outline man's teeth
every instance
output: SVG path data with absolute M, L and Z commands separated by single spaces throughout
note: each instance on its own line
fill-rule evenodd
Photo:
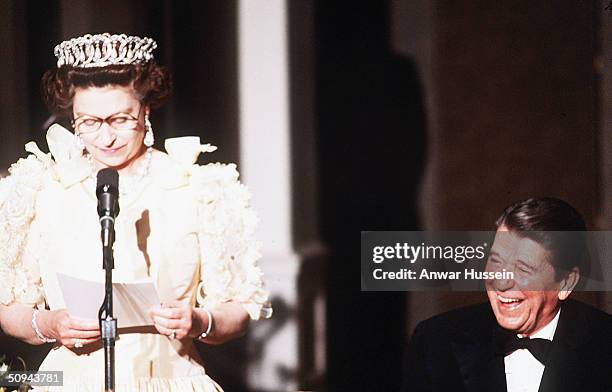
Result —
M 511 303 L 518 302 L 522 301 L 520 299 L 506 298 L 498 295 L 498 298 L 501 302 L 506 303 Z

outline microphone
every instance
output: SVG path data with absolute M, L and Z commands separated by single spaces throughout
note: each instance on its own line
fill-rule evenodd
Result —
M 115 343 L 117 332 L 117 320 L 113 315 L 113 304 L 112 271 L 114 267 L 113 245 L 115 237 L 114 223 L 119 211 L 118 197 L 119 193 L 118 188 L 119 176 L 116 170 L 106 168 L 99 171 L 97 175 L 96 194 L 98 201 L 97 210 L 101 227 L 102 253 L 103 268 L 105 272 L 105 292 L 104 301 L 98 313 L 101 335 L 104 349 L 105 371 L 105 391 L 114 391 L 115 349 Z
M 119 213 L 119 207 L 118 198 L 119 194 L 118 189 L 119 176 L 116 170 L 106 168 L 98 171 L 97 178 L 96 195 L 98 199 L 97 211 L 100 218 L 102 243 L 104 248 L 111 248 L 114 242 L 114 225 L 115 219 Z

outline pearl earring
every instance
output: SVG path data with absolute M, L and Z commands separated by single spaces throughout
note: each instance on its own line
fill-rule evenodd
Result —
M 152 147 L 154 143 L 154 136 L 152 127 L 149 119 L 149 115 L 145 113 L 145 126 L 146 134 L 145 132 L 144 142 L 143 142 L 146 147 Z

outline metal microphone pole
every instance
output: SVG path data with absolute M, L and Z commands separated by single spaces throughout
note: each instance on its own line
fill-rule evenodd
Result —
M 102 342 L 103 342 L 105 363 L 105 391 L 114 391 L 115 387 L 115 343 L 117 335 L 117 320 L 113 315 L 113 301 L 112 272 L 114 265 L 113 245 L 115 238 L 115 217 L 119 214 L 118 193 L 118 173 L 114 170 L 106 168 L 98 172 L 96 192 L 98 199 L 98 214 L 100 218 L 103 264 L 105 272 L 105 294 L 104 301 L 98 312 Z
M 103 343 L 105 360 L 105 391 L 114 391 L 115 385 L 115 343 L 117 332 L 117 320 L 113 316 L 112 271 L 114 267 L 114 263 L 113 250 L 111 241 L 110 246 L 103 246 L 103 267 L 105 271 L 106 278 L 105 283 L 105 299 L 99 313 L 101 333 Z M 114 227 L 111 234 L 106 230 L 106 234 L 114 236 Z M 115 219 L 111 217 L 103 217 L 102 219 Z M 102 235 L 105 235 L 105 230 L 103 230 Z M 104 312 L 104 317 L 101 316 Z

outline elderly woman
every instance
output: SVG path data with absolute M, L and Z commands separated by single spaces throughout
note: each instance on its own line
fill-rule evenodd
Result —
M 197 391 L 218 391 L 222 389 L 205 373 L 203 363 L 194 346 L 195 339 L 212 344 L 222 343 L 245 334 L 250 320 L 271 315 L 257 260 L 260 256 L 252 236 L 257 220 L 248 206 L 249 193 L 239 181 L 235 165 L 209 164 L 202 166 L 195 164 L 199 153 L 215 149 L 193 137 L 166 140 L 166 154 L 153 148 L 154 136 L 149 113 L 163 104 L 169 93 L 170 84 L 167 72 L 152 59 L 156 44 L 152 39 L 121 35 L 97 34 L 80 37 L 63 42 L 55 48 L 58 67 L 47 72 L 42 79 L 42 95 L 52 113 L 72 119 L 73 133 L 55 124 L 47 133 L 50 154 L 43 154 L 33 142 L 26 145 L 29 156 L 12 165 L 9 176 L 0 181 L 0 323 L 4 332 L 30 344 L 55 343 L 39 370 L 62 370 L 64 386 L 60 390 L 92 391 L 103 390 L 104 354 L 101 348 L 98 321 L 74 317 L 67 311 L 58 280 L 58 273 L 92 281 L 102 281 L 100 231 L 96 207 L 96 173 L 105 167 L 118 170 L 121 212 L 116 220 L 114 280 L 118 282 L 152 280 L 162 302 L 161 306 L 150 309 L 149 314 L 155 328 L 120 330 L 116 345 L 116 390 Z

